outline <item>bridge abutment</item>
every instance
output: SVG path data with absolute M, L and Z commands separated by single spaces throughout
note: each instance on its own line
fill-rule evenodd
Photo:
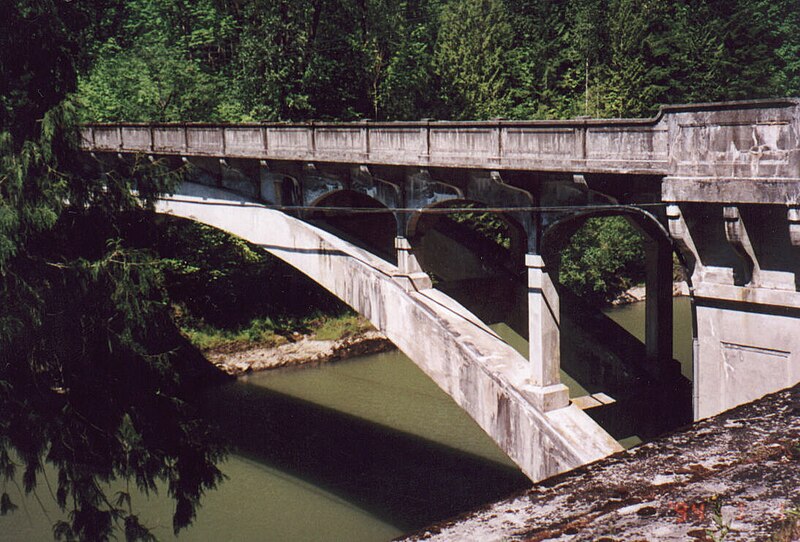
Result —
M 730 206 L 730 201 L 706 202 L 691 201 L 671 206 L 668 211 L 671 232 L 693 265 L 691 280 L 696 311 L 697 336 L 694 387 L 695 418 L 704 418 L 800 382 L 800 293 L 797 288 L 800 260 L 793 238 L 792 205 L 765 199 L 759 203 L 744 202 Z

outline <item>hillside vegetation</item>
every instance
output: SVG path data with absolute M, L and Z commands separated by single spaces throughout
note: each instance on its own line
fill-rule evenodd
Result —
M 792 0 L 264 0 L 116 0 L 98 15 L 99 27 L 86 45 L 91 59 L 78 84 L 84 121 L 214 121 L 336 119 L 449 119 L 607 117 L 650 115 L 662 104 L 800 95 L 800 4 Z

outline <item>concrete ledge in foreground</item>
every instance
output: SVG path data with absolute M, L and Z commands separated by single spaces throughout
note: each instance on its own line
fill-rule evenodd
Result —
M 685 430 L 537 484 L 531 490 L 455 520 L 437 525 L 411 536 L 408 540 L 426 540 L 629 541 L 684 541 L 699 540 L 752 541 L 800 541 L 800 386 L 786 390 L 697 423 Z

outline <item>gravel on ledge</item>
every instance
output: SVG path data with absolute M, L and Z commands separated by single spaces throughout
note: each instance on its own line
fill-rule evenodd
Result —
M 407 540 L 473 541 L 512 540 L 541 541 L 761 541 L 787 542 L 800 539 L 800 385 L 694 424 L 689 427 L 633 449 L 539 483 L 525 492 L 450 521 L 444 522 L 410 536 Z

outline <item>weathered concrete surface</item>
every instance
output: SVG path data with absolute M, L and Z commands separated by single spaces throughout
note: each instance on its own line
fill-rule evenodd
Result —
M 408 538 L 415 540 L 463 541 L 523 540 L 534 541 L 685 541 L 689 540 L 764 541 L 800 540 L 800 390 L 798 386 L 695 424 L 689 428 L 645 445 L 538 484 L 525 493 L 497 503 L 458 519 L 435 526 Z
M 670 232 L 690 265 L 696 311 L 695 418 L 710 416 L 768 393 L 800 382 L 800 246 L 792 240 L 792 205 L 733 205 L 682 203 L 669 206 L 667 211 Z
M 545 413 L 538 408 L 539 388 L 531 383 L 530 363 L 461 306 L 435 290 L 416 291 L 407 287 L 408 280 L 397 267 L 314 226 L 225 191 L 191 183 L 182 183 L 180 196 L 164 198 L 159 204 L 159 211 L 193 219 L 227 231 L 260 246 L 305 273 L 368 319 L 422 369 L 472 417 L 531 479 L 539 480 L 601 458 L 621 449 L 614 439 L 574 404 Z
M 797 189 L 787 188 L 786 182 L 799 177 L 798 135 L 798 99 L 776 99 L 663 107 L 654 119 L 579 119 L 556 121 L 414 122 L 306 123 L 284 124 L 271 123 L 227 125 L 195 124 L 87 124 L 83 130 L 83 146 L 89 150 L 313 162 L 337 162 L 458 168 L 503 169 L 570 172 L 670 175 L 666 190 L 671 201 L 706 200 L 709 196 L 704 179 L 772 179 L 772 184 L 753 190 L 741 185 L 762 202 L 782 203 L 787 192 L 797 195 Z M 737 201 L 727 183 L 709 187 L 726 201 Z

